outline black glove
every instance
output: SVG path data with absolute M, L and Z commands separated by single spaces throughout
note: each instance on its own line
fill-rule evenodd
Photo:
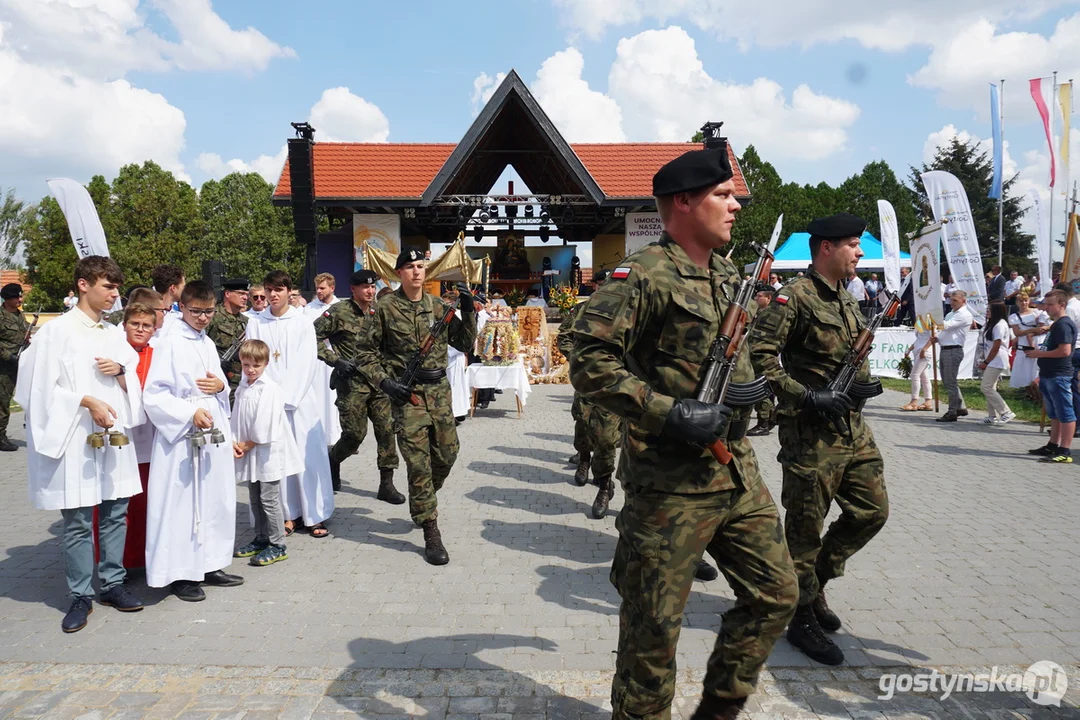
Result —
M 709 446 L 725 433 L 732 411 L 731 407 L 721 404 L 711 404 L 692 399 L 684 399 L 676 402 L 667 416 L 662 431 L 664 435 L 674 437 L 695 445 Z
M 394 402 L 399 405 L 403 405 L 407 404 L 411 401 L 412 393 L 410 389 L 398 381 L 391 378 L 386 378 L 380 384 L 380 389 Z
M 459 294 L 459 307 L 463 313 L 470 313 L 474 312 L 474 307 L 472 294 L 467 284 L 463 282 L 456 283 L 456 288 Z
M 853 408 L 852 402 L 848 395 L 840 391 L 827 389 L 807 389 L 802 400 L 802 408 L 816 411 L 829 418 L 844 418 Z
M 357 373 L 357 366 L 352 361 L 340 358 L 334 362 L 333 367 L 342 377 L 350 377 Z

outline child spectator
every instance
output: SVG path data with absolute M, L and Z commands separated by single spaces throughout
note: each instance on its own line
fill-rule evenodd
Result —
M 1025 349 L 1027 356 L 1038 359 L 1040 382 L 1040 387 L 1047 413 L 1051 420 L 1051 439 L 1045 446 L 1027 451 L 1033 455 L 1041 456 L 1040 462 L 1071 463 L 1071 443 L 1076 423 L 1073 407 L 1071 386 L 1073 371 L 1071 358 L 1077 335 L 1076 326 L 1067 314 L 1066 305 L 1068 299 L 1064 293 L 1056 289 L 1045 295 L 1044 310 L 1053 321 L 1042 349 Z

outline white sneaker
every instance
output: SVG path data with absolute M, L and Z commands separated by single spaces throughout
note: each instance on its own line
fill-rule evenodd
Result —
M 997 425 L 1004 425 L 1016 417 L 1015 413 L 1011 411 L 1007 411 L 998 418 Z
M 992 417 L 987 417 L 981 422 L 985 425 L 994 425 L 999 424 L 999 421 Z

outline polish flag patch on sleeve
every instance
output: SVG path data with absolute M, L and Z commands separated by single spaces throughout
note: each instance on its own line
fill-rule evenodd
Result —
M 631 272 L 631 267 L 620 267 L 611 272 L 611 277 L 614 279 L 626 279 Z
M 788 304 L 788 298 L 779 294 L 775 296 L 774 301 L 779 304 L 784 305 Z

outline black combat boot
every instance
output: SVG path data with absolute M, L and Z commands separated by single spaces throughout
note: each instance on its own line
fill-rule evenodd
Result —
M 18 450 L 17 446 L 12 443 L 5 433 L 4 435 L 0 435 L 0 451 L 5 452 L 13 452 Z
M 721 698 L 704 693 L 701 702 L 691 717 L 691 720 L 735 720 L 746 702 L 746 698 Z
M 591 460 L 591 453 L 581 453 L 580 457 L 574 478 L 575 484 L 579 486 L 585 486 L 589 481 L 589 475 Z
M 377 496 L 378 500 L 392 504 L 399 505 L 405 503 L 406 499 L 394 486 L 393 479 L 394 469 L 380 469 L 380 484 Z
M 422 526 L 425 542 L 425 559 L 429 564 L 436 565 L 446 565 L 449 561 L 449 557 L 441 538 L 441 534 L 437 525 L 437 521 L 433 519 L 424 522 Z
M 824 583 L 821 582 L 818 593 L 811 605 L 815 616 L 821 628 L 828 632 L 835 632 L 841 628 L 842 623 L 839 617 L 829 608 L 824 591 Z
M 570 457 L 567 464 L 570 466 L 577 466 L 579 462 L 580 457 L 579 453 L 575 452 L 575 454 Z
M 340 469 L 341 465 L 340 462 L 336 461 L 331 451 L 329 458 L 332 481 L 332 488 L 334 492 L 339 492 L 342 486 L 341 484 Z
M 614 482 L 610 475 L 603 478 L 599 478 L 597 482 L 599 489 L 591 508 L 593 518 L 598 519 L 602 519 L 607 513 L 610 501 L 614 493 Z
M 699 561 L 695 571 L 695 579 L 702 581 L 711 581 L 717 579 L 719 574 L 717 569 L 712 566 L 703 558 Z
M 748 436 L 766 436 L 770 434 L 774 424 L 768 420 L 761 420 L 745 434 Z
M 787 638 L 790 644 L 797 648 L 810 658 L 823 664 L 836 666 L 842 664 L 844 659 L 842 651 L 824 632 L 818 622 L 811 604 L 799 605 L 787 631 Z

